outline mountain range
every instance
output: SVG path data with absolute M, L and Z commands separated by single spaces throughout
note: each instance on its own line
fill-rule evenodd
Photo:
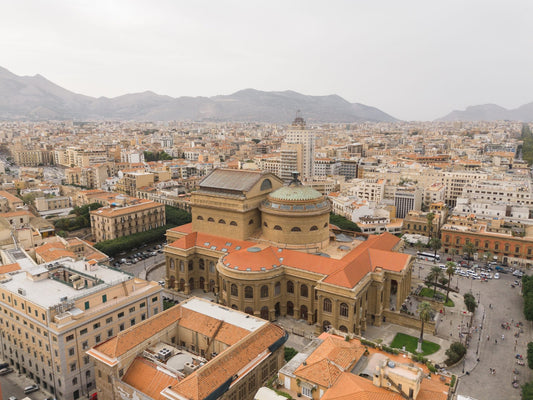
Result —
M 495 104 L 488 104 L 471 106 L 462 111 L 456 110 L 441 118 L 437 121 L 488 121 L 505 120 L 529 122 L 533 122 L 533 102 L 514 109 L 507 109 Z
M 134 93 L 112 98 L 102 97 L 97 98 L 74 93 L 57 85 L 40 75 L 30 76 L 18 76 L 0 66 L 0 119 L 15 120 L 61 120 L 65 119 L 84 120 L 128 120 L 151 121 L 185 120 L 204 121 L 240 121 L 287 122 L 292 121 L 297 111 L 309 122 L 394 122 L 395 118 L 376 108 L 357 103 L 351 103 L 337 95 L 319 96 L 304 95 L 293 91 L 268 92 L 251 89 L 242 90 L 232 94 L 209 97 L 181 97 L 175 98 L 150 92 Z

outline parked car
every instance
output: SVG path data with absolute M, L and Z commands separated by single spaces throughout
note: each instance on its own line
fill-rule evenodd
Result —
M 515 270 L 513 273 L 513 276 L 520 277 L 521 277 L 525 274 L 523 272 L 519 270 Z
M 24 388 L 24 393 L 27 394 L 34 392 L 39 390 L 39 385 L 35 384 L 28 386 Z
M 494 275 L 494 279 L 500 279 L 500 275 L 497 271 Z
M 0 369 L 3 369 L 9 367 L 9 364 L 7 363 L 0 363 Z
M 14 371 L 13 368 L 9 367 L 5 368 L 0 369 L 0 375 L 6 375 Z

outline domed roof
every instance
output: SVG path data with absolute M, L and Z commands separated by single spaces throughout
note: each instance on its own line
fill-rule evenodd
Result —
M 311 187 L 300 185 L 292 185 L 282 187 L 271 193 L 270 193 L 269 197 L 272 199 L 284 200 L 293 201 L 301 201 L 319 199 L 323 197 L 321 193 Z

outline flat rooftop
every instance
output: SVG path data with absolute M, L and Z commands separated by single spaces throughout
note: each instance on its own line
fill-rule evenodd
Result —
M 212 302 L 208 302 L 196 298 L 192 298 L 181 306 L 181 307 L 200 313 L 236 326 L 252 332 L 269 322 L 265 320 L 248 315 L 236 310 L 229 309 Z

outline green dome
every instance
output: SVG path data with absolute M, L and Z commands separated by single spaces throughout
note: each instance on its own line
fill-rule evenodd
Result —
M 323 197 L 321 193 L 311 187 L 300 185 L 291 185 L 282 187 L 271 193 L 270 192 L 269 198 L 274 199 L 292 201 L 301 201 L 319 199 Z

